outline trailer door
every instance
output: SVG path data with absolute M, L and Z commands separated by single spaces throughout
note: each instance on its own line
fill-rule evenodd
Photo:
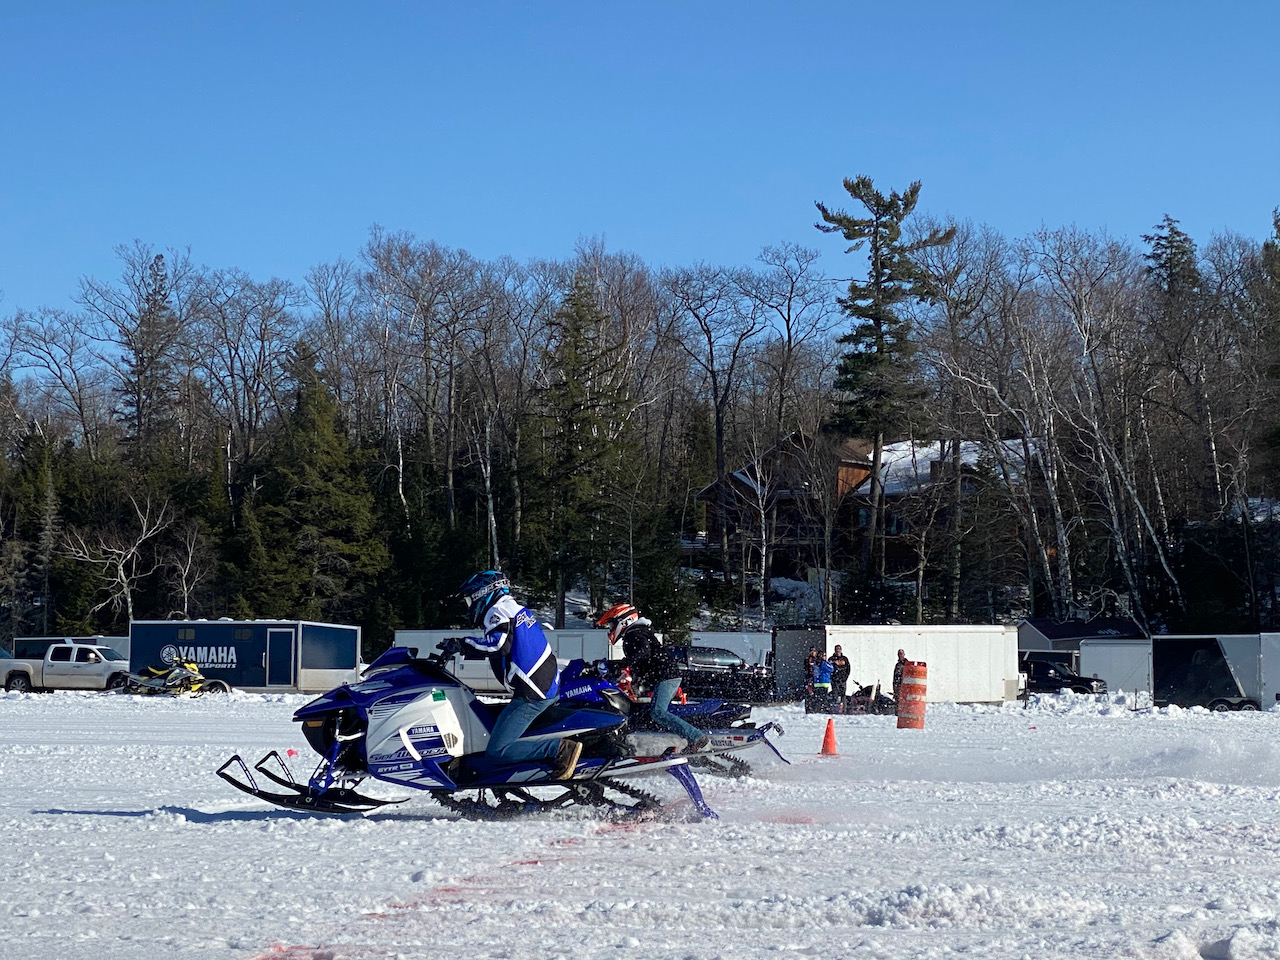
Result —
M 1262 672 L 1262 709 L 1269 709 L 1280 701 L 1280 633 L 1262 633 L 1260 637 Z
M 293 686 L 294 643 L 295 635 L 294 630 L 277 628 L 267 630 L 267 670 L 266 685 L 271 686 L 281 685 L 286 686 Z

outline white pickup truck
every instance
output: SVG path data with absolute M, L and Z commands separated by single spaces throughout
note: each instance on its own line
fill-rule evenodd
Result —
M 125 686 L 128 670 L 128 661 L 111 647 L 77 643 L 73 644 L 52 644 L 46 651 L 43 659 L 15 659 L 0 650 L 0 677 L 6 690 L 18 692 L 59 689 L 84 689 L 109 690 Z

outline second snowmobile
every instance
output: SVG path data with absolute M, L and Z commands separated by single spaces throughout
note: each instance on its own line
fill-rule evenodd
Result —
M 201 673 L 195 660 L 178 658 L 170 662 L 147 666 L 136 673 L 128 674 L 123 688 L 127 693 L 152 695 L 159 694 L 178 695 L 182 694 L 225 693 L 230 691 L 230 686 L 221 680 L 208 679 Z
M 729 755 L 758 744 L 764 744 L 785 763 L 789 762 L 766 735 L 772 731 L 781 736 L 784 732 L 780 725 L 772 721 L 759 726 L 749 720 L 751 705 L 716 699 L 670 705 L 670 710 L 697 727 L 708 732 L 712 742 L 706 750 L 687 756 L 693 766 L 718 774 L 737 777 L 751 774 L 751 766 L 739 757 Z M 572 660 L 561 673 L 561 701 L 588 706 L 602 706 L 627 719 L 633 745 L 639 738 L 633 735 L 655 732 L 666 734 L 650 718 L 647 708 L 636 709 L 638 703 L 611 679 L 609 662 L 602 660 L 589 665 L 584 660 Z
M 439 653 L 420 658 L 415 648 L 393 647 L 376 660 L 357 683 L 337 687 L 299 709 L 293 717 L 321 760 L 306 783 L 297 780 L 277 752 L 269 753 L 251 768 L 236 754 L 216 772 L 239 790 L 284 807 L 330 813 L 368 812 L 398 801 L 371 796 L 357 789 L 366 778 L 427 792 L 443 806 L 470 818 L 491 819 L 520 813 L 580 806 L 599 808 L 614 816 L 634 816 L 658 810 L 660 799 L 632 785 L 633 778 L 665 770 L 678 780 L 700 815 L 714 818 L 683 755 L 627 756 L 624 741 L 625 718 L 611 710 L 579 703 L 559 703 L 546 710 L 522 736 L 540 739 L 575 738 L 583 744 L 582 755 L 569 779 L 556 780 L 551 761 L 498 762 L 483 753 L 501 705 L 486 703 L 448 671 Z M 254 770 L 269 782 L 260 786 Z

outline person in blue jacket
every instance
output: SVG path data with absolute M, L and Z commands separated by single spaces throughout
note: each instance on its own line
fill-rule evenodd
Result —
M 458 592 L 466 604 L 471 624 L 484 630 L 482 636 L 461 638 L 469 645 L 488 656 L 495 674 L 511 694 L 511 700 L 499 715 L 490 733 L 485 756 L 505 762 L 533 760 L 550 762 L 555 779 L 568 779 L 573 775 L 583 745 L 575 739 L 525 741 L 520 738 L 539 715 L 555 702 L 559 689 L 559 666 L 546 636 L 533 613 L 511 597 L 509 580 L 497 570 L 487 570 L 476 574 L 463 583 Z
M 830 710 L 831 683 L 834 669 L 832 664 L 824 652 L 820 652 L 813 666 L 812 681 L 813 685 L 815 706 L 817 711 L 826 712 Z

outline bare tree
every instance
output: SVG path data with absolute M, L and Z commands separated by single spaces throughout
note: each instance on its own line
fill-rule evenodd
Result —
M 200 524 L 195 519 L 187 519 L 180 527 L 172 545 L 162 553 L 161 564 L 165 571 L 165 581 L 177 601 L 177 606 L 169 612 L 184 619 L 191 619 L 194 614 L 194 602 L 200 587 L 210 579 L 215 569 L 215 562 L 201 533 Z
M 295 308 L 301 303 L 300 291 L 285 281 L 273 280 L 258 284 L 242 271 L 233 269 L 210 272 L 195 291 L 196 341 L 193 350 L 204 382 L 208 385 L 214 410 L 226 428 L 227 484 L 236 482 L 243 467 L 258 453 L 266 429 L 287 403 L 288 359 L 301 331 Z
M 131 495 L 129 499 L 135 514 L 136 526 L 108 528 L 92 531 L 68 530 L 64 542 L 64 551 L 72 559 L 99 570 L 100 588 L 107 596 L 92 607 L 90 613 L 109 608 L 117 614 L 123 612 L 129 622 L 134 619 L 134 594 L 138 584 L 159 569 L 160 561 L 144 551 L 145 546 L 171 523 L 167 501 L 157 505 L 147 498 L 140 501 Z
M 121 399 L 117 415 L 125 426 L 126 438 L 137 458 L 150 458 L 157 444 L 169 430 L 174 407 L 178 404 L 178 354 L 191 325 L 191 296 L 199 278 L 187 251 L 170 251 L 167 257 L 138 240 L 131 246 L 118 246 L 116 252 L 124 267 L 120 282 L 111 283 L 83 277 L 77 297 L 91 323 L 87 330 L 98 343 L 98 356 L 112 371 L 113 388 Z
M 765 314 L 759 305 L 743 300 L 738 276 L 731 271 L 702 264 L 691 268 L 667 272 L 663 279 L 664 290 L 674 303 L 681 325 L 678 342 L 702 378 L 712 410 L 717 488 L 717 512 L 721 520 L 721 553 L 728 571 L 732 563 L 729 548 L 728 507 L 725 479 L 727 472 L 727 425 L 745 363 L 758 335 L 765 329 Z
M 98 461 L 102 453 L 103 439 L 112 408 L 109 383 L 110 369 L 100 360 L 95 348 L 97 341 L 90 331 L 87 319 L 82 315 L 59 310 L 42 310 L 32 313 L 19 311 L 13 322 L 12 345 L 15 364 L 34 372 L 38 378 L 38 388 L 71 423 L 73 435 L 82 443 L 91 460 Z

